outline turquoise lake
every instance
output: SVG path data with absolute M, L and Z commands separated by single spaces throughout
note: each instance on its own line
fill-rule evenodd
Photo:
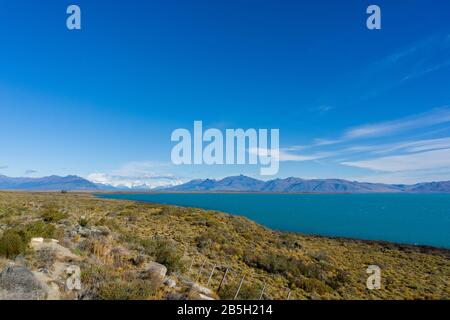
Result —
M 221 211 L 246 217 L 272 229 L 310 234 L 355 238 L 371 240 L 379 240 L 450 248 L 450 194 L 234 194 L 230 193 L 224 194 L 215 193 L 201 194 L 171 194 L 99 194 L 98 197 L 118 199 L 125 199 L 208 209 Z

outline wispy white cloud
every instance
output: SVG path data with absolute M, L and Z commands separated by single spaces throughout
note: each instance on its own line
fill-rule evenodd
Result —
M 330 105 L 319 105 L 319 106 L 312 108 L 308 109 L 314 113 L 321 114 L 319 115 L 328 113 L 334 109 L 334 107 Z
M 442 39 L 442 35 L 434 34 L 434 35 L 418 40 L 402 48 L 395 52 L 380 60 L 375 63 L 374 67 L 379 68 L 383 66 L 389 66 L 397 64 L 402 61 L 420 52 L 436 45 L 437 44 L 441 43 Z
M 415 80 L 446 68 L 450 67 L 450 62 L 448 58 L 450 54 L 450 41 L 448 41 L 449 34 L 437 33 L 409 44 L 386 56 L 370 64 L 361 70 L 361 73 L 352 74 L 352 78 L 357 80 L 350 83 L 355 83 L 355 88 L 352 90 L 347 89 L 346 91 L 353 92 L 357 91 L 362 93 L 356 98 L 360 102 L 365 101 L 397 87 L 407 85 L 407 82 Z M 352 95 L 347 99 L 355 99 Z
M 355 175 L 347 178 L 351 180 L 362 181 L 368 181 L 376 183 L 401 184 L 413 184 L 421 182 L 445 181 L 450 180 L 450 171 L 447 167 L 442 169 L 422 170 L 409 171 L 387 172 L 378 172 L 370 174 L 362 175 Z
M 325 146 L 332 145 L 340 143 L 344 141 L 343 139 L 326 139 L 318 138 L 314 140 L 314 146 Z
M 280 159 L 296 161 L 309 161 L 316 160 L 329 165 L 341 165 L 348 168 L 344 170 L 357 170 L 354 172 L 366 172 L 366 175 L 350 177 L 356 180 L 391 183 L 410 183 L 424 181 L 431 181 L 436 178 L 445 179 L 450 177 L 450 138 L 449 134 L 450 128 L 446 123 L 450 123 L 450 108 L 442 107 L 426 112 L 394 120 L 362 125 L 345 130 L 343 134 L 334 139 L 315 139 L 313 143 L 305 146 L 300 150 L 302 154 L 290 149 L 284 149 L 280 155 Z
M 372 124 L 368 124 L 356 127 L 349 130 L 343 135 L 345 140 L 361 138 L 368 138 L 384 136 L 415 129 L 427 127 L 444 123 L 450 122 L 450 108 L 446 107 L 441 108 L 437 108 L 427 112 L 396 120 Z
M 307 161 L 316 160 L 327 157 L 329 155 L 324 153 L 306 154 L 300 154 L 289 152 L 284 150 L 280 150 L 280 161 Z
M 315 160 L 327 157 L 327 154 L 323 153 L 309 154 L 299 154 L 294 152 L 290 149 L 280 149 L 277 153 L 273 150 L 261 148 L 251 148 L 247 151 L 252 154 L 260 156 L 264 156 L 271 155 L 275 160 L 282 161 L 308 161 Z
M 299 151 L 303 150 L 308 147 L 306 146 L 299 145 L 296 145 L 292 146 L 284 148 L 284 150 L 289 151 Z
M 171 164 L 167 164 L 150 162 L 128 162 L 120 168 L 109 173 L 91 173 L 86 178 L 92 182 L 110 185 L 116 187 L 124 187 L 131 188 L 142 187 L 152 189 L 158 187 L 163 187 L 177 185 L 186 182 L 185 180 L 171 173 L 166 173 L 167 169 Z
M 86 178 L 92 182 L 101 184 L 110 185 L 115 187 L 140 188 L 147 188 L 152 189 L 158 187 L 174 186 L 185 182 L 185 180 L 174 177 L 169 175 L 169 176 L 158 175 L 154 177 L 137 177 L 123 176 L 104 173 L 91 173 Z
M 382 157 L 366 160 L 352 161 L 342 162 L 341 164 L 349 166 L 367 169 L 384 172 L 394 172 L 409 171 L 424 170 L 448 168 L 450 172 L 450 149 L 443 149 L 437 150 L 393 156 Z
M 432 139 L 415 140 L 411 140 L 403 141 L 392 143 L 365 145 L 357 145 L 340 149 L 340 154 L 364 153 L 377 155 L 382 154 L 386 154 L 394 152 L 403 152 L 409 153 L 420 152 L 437 149 L 441 149 L 450 148 L 450 137 L 446 137 L 442 138 Z
M 403 81 L 413 80 L 414 79 L 419 78 L 433 72 L 435 72 L 445 68 L 450 67 L 450 60 L 448 60 L 443 62 L 432 65 L 419 70 L 415 70 L 415 71 L 405 76 L 402 80 Z
M 367 139 L 378 138 L 412 131 L 416 129 L 427 128 L 441 124 L 450 123 L 450 108 L 446 106 L 439 108 L 435 108 L 430 111 L 413 115 L 399 119 L 369 124 L 365 124 L 348 129 L 342 134 L 336 138 L 329 139 L 321 138 L 314 139 L 313 143 L 309 145 L 287 147 L 283 150 L 292 151 L 320 148 L 333 147 L 340 144 L 348 144 L 360 139 Z M 412 146 L 426 145 L 432 143 L 447 143 L 447 140 L 437 139 L 431 140 L 421 140 L 389 144 L 361 145 L 356 145 L 343 147 L 339 149 L 339 153 L 345 152 L 382 151 L 393 150 Z M 438 133 L 449 130 L 447 128 L 441 128 L 438 130 L 428 132 L 432 133 Z

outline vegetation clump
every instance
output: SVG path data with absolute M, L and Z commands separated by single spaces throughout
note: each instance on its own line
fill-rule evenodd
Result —
M 78 222 L 81 227 L 87 227 L 89 223 L 89 220 L 84 217 L 81 217 Z
M 143 300 L 150 299 L 156 290 L 156 286 L 151 282 L 147 281 L 118 272 L 111 267 L 99 265 L 93 266 L 92 265 L 82 270 L 81 281 L 87 288 L 83 294 L 85 299 L 106 300 Z
M 69 216 L 65 213 L 61 212 L 56 206 L 52 205 L 46 205 L 43 209 L 43 211 L 41 215 L 42 219 L 46 222 L 58 222 L 68 217 Z
M 11 230 L 6 230 L 0 238 L 0 255 L 9 259 L 14 259 L 18 255 L 24 252 L 26 248 L 26 243 L 18 232 L 10 229 Z
M 182 272 L 184 269 L 184 264 L 181 257 L 177 251 L 176 244 L 172 241 L 168 239 L 163 237 L 158 236 L 154 238 L 142 241 L 143 246 L 146 254 L 153 257 L 155 261 L 166 266 L 169 273 L 170 272 Z
M 0 269 L 3 261 L 12 260 L 22 254 L 29 264 L 39 269 L 50 269 L 55 253 L 48 249 L 30 254 L 28 246 L 32 237 L 60 240 L 61 244 L 81 259 L 82 289 L 79 299 L 181 299 L 199 297 L 193 290 L 193 283 L 207 287 L 224 299 L 234 299 L 241 280 L 245 276 L 237 299 L 271 299 L 342 299 L 450 299 L 450 250 L 387 243 L 312 236 L 274 231 L 263 227 L 245 218 L 212 211 L 157 204 L 149 204 L 97 198 L 87 193 L 44 193 L 0 192 Z M 375 264 L 382 268 L 382 290 L 366 290 L 367 266 Z M 161 284 L 169 278 L 175 281 L 174 287 Z M 149 270 L 158 270 L 158 277 L 149 276 Z M 218 290 L 227 269 L 228 273 L 220 290 Z

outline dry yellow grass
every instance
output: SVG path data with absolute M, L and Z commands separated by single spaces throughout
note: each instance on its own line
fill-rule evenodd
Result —
M 226 284 L 219 294 L 222 298 L 231 298 L 241 277 L 246 276 L 239 298 L 258 298 L 262 288 L 266 283 L 265 298 L 276 299 L 285 299 L 290 290 L 292 299 L 450 299 L 450 252 L 445 250 L 398 245 L 387 243 L 328 238 L 272 231 L 244 218 L 213 211 L 119 200 L 99 199 L 87 193 L 40 193 L 0 192 L 0 230 L 22 227 L 42 220 L 45 208 L 56 209 L 60 214 L 55 221 L 44 222 L 55 227 L 60 238 L 82 256 L 98 256 L 99 266 L 107 264 L 110 272 L 121 277 L 137 267 L 108 253 L 115 248 L 123 248 L 129 257 L 159 255 L 178 277 L 185 277 L 206 285 L 214 264 L 216 268 L 209 285 L 216 290 L 226 267 L 231 268 Z M 111 233 L 102 240 L 108 243 L 93 243 L 89 250 L 85 243 L 91 239 L 80 239 L 79 234 L 71 236 L 69 231 L 81 225 L 107 227 Z M 382 271 L 382 289 L 370 291 L 366 289 L 367 267 L 373 264 L 380 266 Z M 162 289 L 153 293 L 150 298 L 166 298 L 169 293 Z M 156 239 L 163 239 L 162 248 L 154 249 Z M 143 297 L 130 294 L 129 298 Z

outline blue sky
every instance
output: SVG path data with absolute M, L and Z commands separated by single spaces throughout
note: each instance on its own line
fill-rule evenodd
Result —
M 76 174 L 103 182 L 160 184 L 207 177 L 216 178 L 241 173 L 258 177 L 259 166 L 175 166 L 170 163 L 171 133 L 175 128 L 192 128 L 194 120 L 202 120 L 206 127 L 227 128 L 280 128 L 281 161 L 279 177 L 340 178 L 380 182 L 408 183 L 450 179 L 450 2 L 417 0 L 406 1 L 318 1 L 232 0 L 100 1 L 0 0 L 0 138 L 0 174 L 12 176 L 35 176 Z M 66 9 L 69 4 L 78 4 L 82 11 L 82 31 L 70 31 L 65 27 Z M 371 4 L 380 5 L 382 12 L 382 30 L 366 29 L 366 7 Z

